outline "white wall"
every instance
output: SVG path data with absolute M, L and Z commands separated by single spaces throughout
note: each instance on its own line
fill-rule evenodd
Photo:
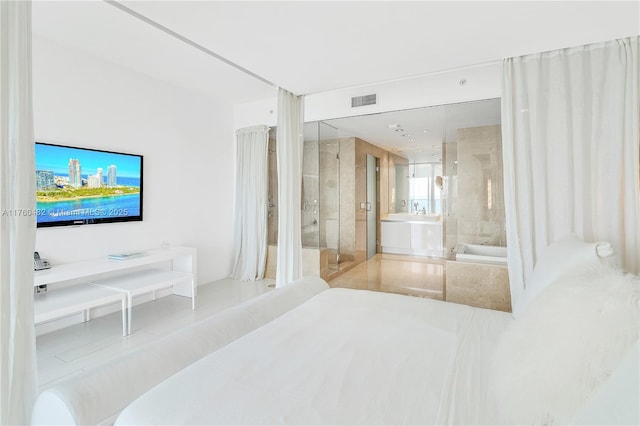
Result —
M 37 231 L 36 249 L 54 264 L 105 256 L 110 253 L 159 247 L 164 240 L 176 245 L 195 246 L 198 250 L 198 283 L 204 283 L 228 276 L 231 268 L 234 195 L 234 177 L 233 106 L 156 80 L 34 35 L 33 46 L 33 83 L 35 135 L 37 141 L 139 154 L 144 156 L 143 222 L 88 225 L 73 227 L 41 228 Z
M 494 98 L 501 97 L 501 63 L 499 62 L 432 74 L 423 76 L 313 94 L 305 96 L 305 122 L 415 108 Z M 235 110 L 235 122 L 236 128 L 259 124 L 277 125 L 277 98 L 256 102 L 238 105 Z M 351 108 L 351 97 L 377 93 L 378 101 L 377 105 L 355 108 Z M 460 80 L 465 80 L 465 84 L 460 85 Z

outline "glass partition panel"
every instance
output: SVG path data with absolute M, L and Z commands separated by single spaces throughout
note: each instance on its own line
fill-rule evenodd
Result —
M 327 248 L 327 255 L 329 272 L 338 269 L 340 261 L 340 167 L 339 154 L 340 150 L 337 129 L 325 123 L 319 122 L 319 142 L 320 210 L 320 247 Z
M 483 100 L 445 106 L 446 110 L 447 141 L 446 146 L 446 159 L 445 167 L 449 181 L 447 185 L 452 195 L 447 201 L 448 209 L 447 221 L 455 224 L 455 235 L 447 228 L 447 248 L 451 249 L 458 243 L 467 243 L 506 246 L 501 128 L 500 99 Z
M 304 136 L 303 155 L 302 178 L 302 207 L 301 223 L 302 229 L 302 247 L 317 248 L 320 246 L 320 196 L 319 173 L 319 122 L 304 123 Z
M 411 213 L 416 214 L 442 214 L 441 192 L 442 192 L 442 163 L 422 163 L 420 164 L 412 164 L 408 166 L 409 170 L 409 197 Z

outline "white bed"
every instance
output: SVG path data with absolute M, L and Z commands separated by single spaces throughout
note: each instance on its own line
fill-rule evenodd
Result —
M 323 292 L 277 319 L 186 368 L 141 397 L 121 414 L 117 424 L 272 424 L 277 423 L 300 424 L 379 424 L 430 424 L 447 422 L 451 405 L 458 402 L 448 400 L 445 390 L 453 388 L 470 413 L 456 413 L 466 418 L 476 418 L 475 408 L 465 402 L 483 397 L 482 376 L 487 359 L 485 351 L 506 326 L 510 314 L 424 299 L 347 289 L 331 289 Z M 472 384 L 457 390 L 459 382 Z
M 564 278 L 543 292 L 516 322 L 510 314 L 426 299 L 346 289 L 326 289 L 290 311 L 198 361 L 159 384 L 128 406 L 117 419 L 117 425 L 148 424 L 543 424 L 589 423 L 596 412 L 611 423 L 639 423 L 638 380 L 626 373 L 637 366 L 638 318 L 638 279 L 605 267 L 570 278 Z M 605 389 L 613 389 L 607 398 L 595 397 Z M 627 378 L 627 384 L 609 383 L 619 377 Z

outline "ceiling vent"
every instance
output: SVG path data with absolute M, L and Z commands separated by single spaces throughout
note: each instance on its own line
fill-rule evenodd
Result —
M 351 106 L 352 108 L 365 106 L 370 105 L 375 105 L 377 102 L 377 95 L 375 94 L 369 94 L 371 95 L 366 95 L 362 96 L 354 97 L 351 98 Z

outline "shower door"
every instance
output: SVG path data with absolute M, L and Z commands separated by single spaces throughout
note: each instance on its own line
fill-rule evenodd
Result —
M 370 154 L 366 154 L 366 224 L 367 232 L 367 260 L 376 255 L 377 250 L 377 224 L 378 222 L 377 207 L 378 202 L 377 197 L 377 158 Z
M 339 143 L 337 129 L 325 123 L 319 122 L 319 180 L 320 186 L 319 190 L 320 196 L 320 247 L 327 249 L 329 275 L 333 271 L 338 270 L 341 261 L 340 254 L 340 172 Z

